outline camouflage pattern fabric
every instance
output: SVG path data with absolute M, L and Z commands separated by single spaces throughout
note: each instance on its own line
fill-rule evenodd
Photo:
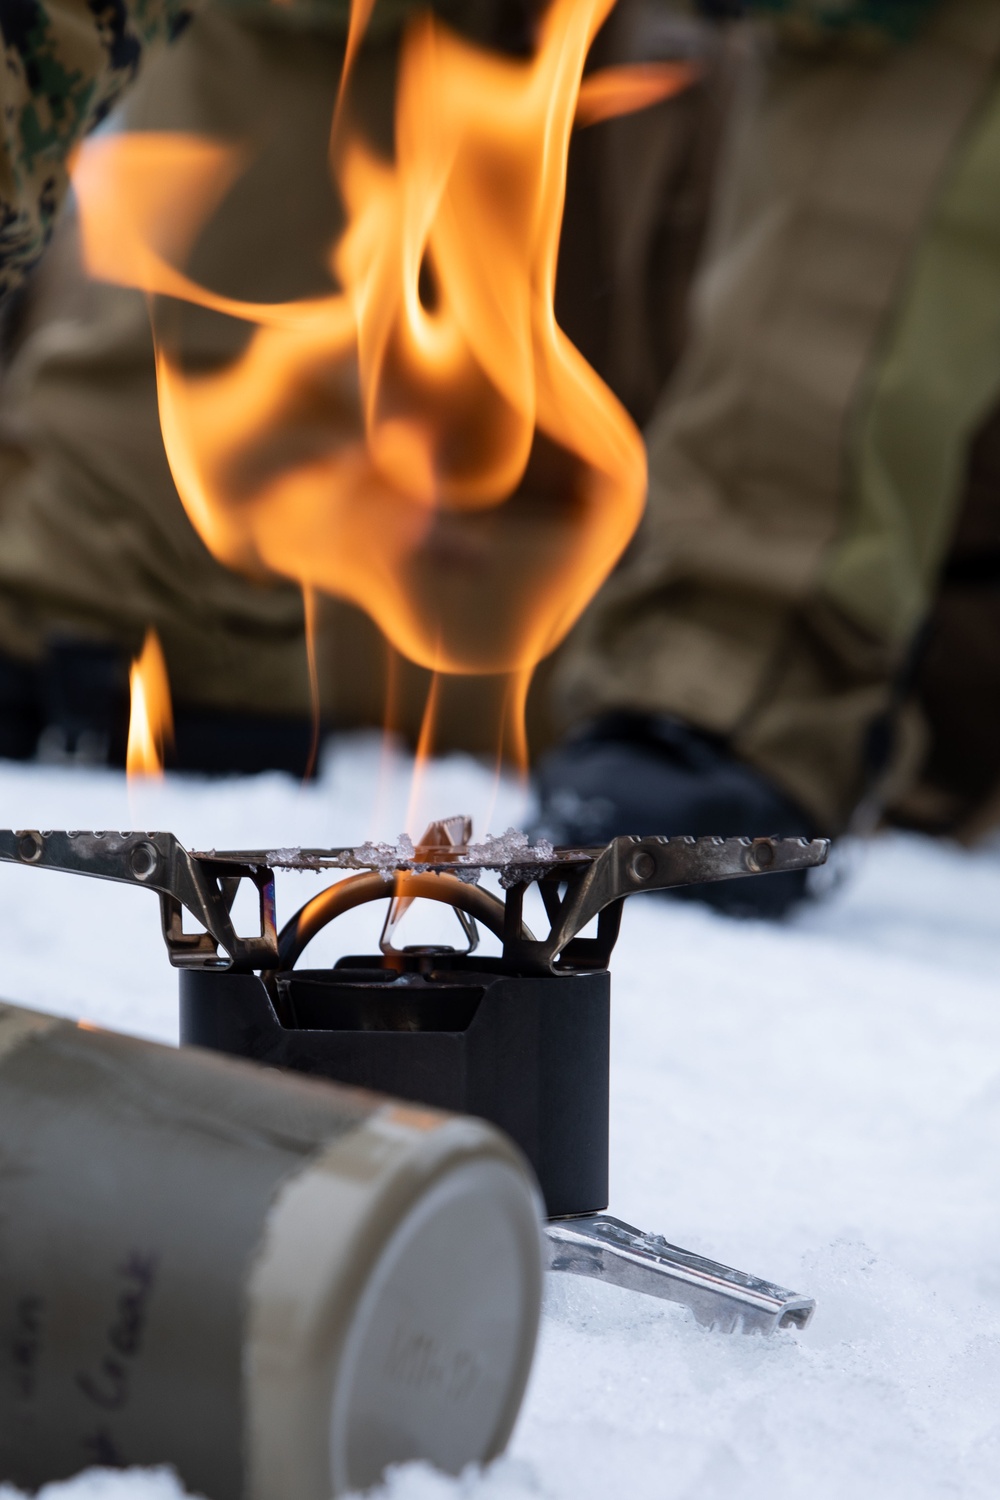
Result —
M 47 241 L 67 187 L 67 160 L 76 142 L 103 117 L 136 73 L 147 49 L 172 38 L 188 18 L 184 0 L 50 0 L 3 0 L 0 12 L 4 57 L 0 151 L 0 297 L 15 287 L 38 258 Z
M 814 39 L 842 38 L 852 41 L 909 40 L 938 0 L 750 0 L 747 7 L 750 12 L 775 16 L 789 30 L 804 40 Z

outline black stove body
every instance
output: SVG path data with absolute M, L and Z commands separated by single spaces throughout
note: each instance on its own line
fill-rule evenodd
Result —
M 181 1041 L 324 1077 L 439 1108 L 486 1118 L 511 1136 L 534 1166 L 549 1217 L 594 1213 L 608 1205 L 608 1132 L 610 981 L 607 970 L 554 977 L 505 971 L 503 963 L 470 955 L 403 955 L 403 966 L 388 968 L 383 957 L 346 957 L 330 970 L 297 969 L 277 976 L 269 987 L 256 975 L 188 969 L 180 974 Z

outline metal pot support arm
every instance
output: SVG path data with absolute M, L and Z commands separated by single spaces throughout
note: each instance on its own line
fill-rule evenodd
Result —
M 376 871 L 385 880 L 387 896 L 404 890 L 407 875 L 442 874 L 475 885 L 487 869 L 498 873 L 505 891 L 504 957 L 518 972 L 539 973 L 607 968 L 618 933 L 622 903 L 629 895 L 740 877 L 761 876 L 813 867 L 825 862 L 829 841 L 794 838 L 706 838 L 618 837 L 604 848 L 554 849 L 547 845 L 494 855 L 484 847 L 419 847 L 415 852 L 379 847 L 190 852 L 170 833 L 0 830 L 0 861 L 82 874 L 156 890 L 160 898 L 163 933 L 171 963 L 178 967 L 231 968 L 239 971 L 270 970 L 278 966 L 274 869 Z M 235 929 L 230 912 L 241 880 L 252 881 L 259 895 L 259 932 L 242 936 Z M 537 882 L 549 923 L 549 934 L 536 940 L 522 923 L 523 892 Z M 583 940 L 577 935 L 597 916 L 598 936 Z M 203 930 L 191 933 L 183 930 L 184 909 Z

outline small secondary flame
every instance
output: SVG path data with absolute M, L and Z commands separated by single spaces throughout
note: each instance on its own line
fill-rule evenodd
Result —
M 674 95 L 690 86 L 699 76 L 700 71 L 695 64 L 684 62 L 662 62 L 611 67 L 597 71 L 582 81 L 577 102 L 575 121 L 578 128 L 645 109 Z
M 636 528 L 646 495 L 643 441 L 629 416 L 556 323 L 553 293 L 573 126 L 656 101 L 692 81 L 689 66 L 591 75 L 580 95 L 586 53 L 615 0 L 551 0 L 529 61 L 492 54 L 462 39 L 429 14 L 416 15 L 404 33 L 397 85 L 394 160 L 382 159 L 354 126 L 343 85 L 331 134 L 331 171 L 347 222 L 328 259 L 336 292 L 284 304 L 249 304 L 200 287 L 180 269 L 208 219 L 241 172 L 244 156 L 231 146 L 183 135 L 139 134 L 91 139 L 81 150 L 74 173 L 86 263 L 93 275 L 217 310 L 252 326 L 244 352 L 223 369 L 189 371 L 154 315 L 160 418 L 168 461 L 189 517 L 214 555 L 252 576 L 281 575 L 353 602 L 371 614 L 394 649 L 440 674 L 506 674 L 514 713 L 520 714 L 533 666 L 560 642 L 614 566 Z M 344 86 L 374 0 L 355 0 Z
M 133 663 L 130 674 L 131 707 L 126 762 L 128 777 L 161 777 L 163 770 L 163 751 L 165 743 L 173 740 L 173 722 L 169 684 L 165 661 L 156 631 L 151 628 L 147 633 L 140 656 Z

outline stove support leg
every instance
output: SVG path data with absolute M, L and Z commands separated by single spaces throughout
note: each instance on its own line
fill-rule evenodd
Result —
M 723 1332 L 766 1333 L 788 1328 L 805 1329 L 815 1309 L 814 1301 L 739 1271 L 718 1264 L 669 1244 L 662 1236 L 645 1233 L 610 1216 L 599 1214 L 575 1218 L 550 1220 L 546 1226 L 551 1270 L 600 1279 L 623 1288 L 677 1302 L 689 1308 L 701 1325 Z

